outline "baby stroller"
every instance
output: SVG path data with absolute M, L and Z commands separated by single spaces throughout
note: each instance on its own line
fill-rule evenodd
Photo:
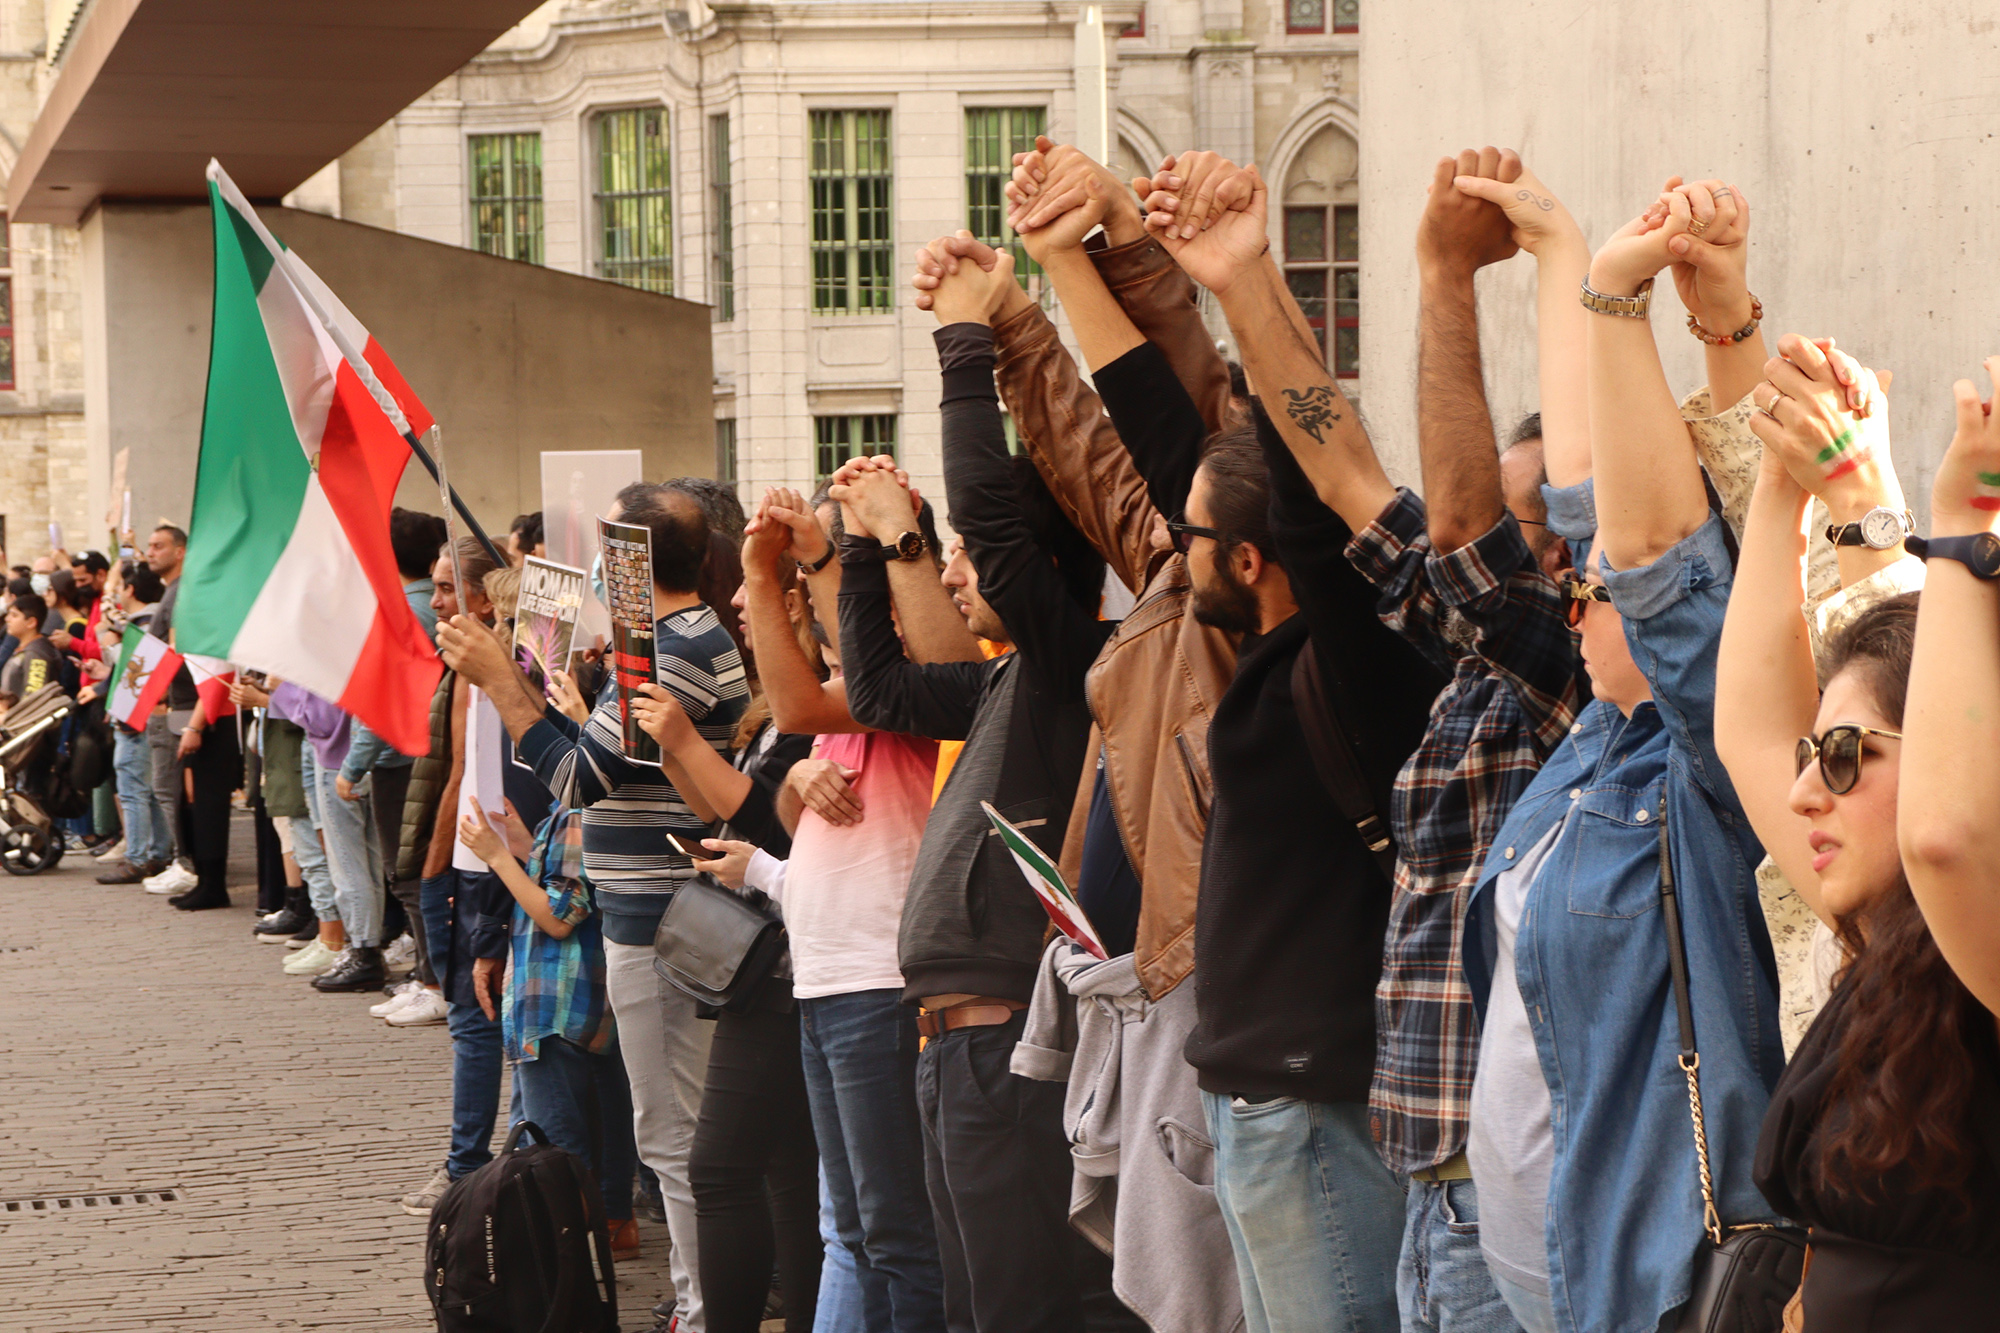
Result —
M 0 714 L 0 868 L 13 875 L 34 875 L 59 863 L 65 843 L 44 804 L 56 783 L 56 749 L 64 723 L 78 707 L 60 685 L 51 682 Z

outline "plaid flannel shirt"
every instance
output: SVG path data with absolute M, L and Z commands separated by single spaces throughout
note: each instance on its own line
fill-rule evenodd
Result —
M 1453 674 L 1433 706 L 1424 738 L 1397 777 L 1390 820 L 1399 853 L 1382 974 L 1376 996 L 1378 1053 L 1369 1106 L 1378 1150 L 1392 1170 L 1405 1174 L 1446 1162 L 1463 1149 L 1480 1037 L 1473 997 L 1461 967 L 1467 902 L 1492 840 L 1514 803 L 1573 724 L 1578 707 L 1577 656 L 1557 585 L 1538 567 L 1511 513 L 1472 543 L 1443 556 L 1433 550 L 1422 500 L 1403 488 L 1384 512 L 1348 544 L 1347 557 L 1383 592 L 1378 610 L 1384 622 Z
M 574 929 L 560 940 L 539 929 L 517 902 L 511 917 L 511 964 L 505 987 L 504 1035 L 507 1054 L 514 1060 L 536 1060 L 541 1038 L 558 1036 L 593 1054 L 611 1048 L 617 1031 L 607 1001 L 605 956 L 599 916 L 583 868 L 583 826 L 576 810 L 558 806 L 539 827 L 526 868 L 527 876 L 548 893 L 551 914 Z

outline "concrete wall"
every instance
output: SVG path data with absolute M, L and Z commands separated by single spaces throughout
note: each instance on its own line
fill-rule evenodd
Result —
M 1764 299 L 1768 337 L 1787 331 L 1832 335 L 1868 364 L 1897 371 L 1892 407 L 1899 469 L 1922 523 L 1929 480 L 1952 432 L 1951 380 L 1979 374 L 1980 358 L 2000 349 L 2000 268 L 1990 259 L 2000 181 L 1992 169 L 2000 90 L 1990 75 L 2000 47 L 2000 13 L 1978 0 L 1793 0 L 1691 11 L 1583 0 L 1524 0 L 1501 7 L 1474 0 L 1367 6 L 1361 66 L 1370 112 L 1362 121 L 1364 345 L 1370 422 L 1401 478 L 1413 478 L 1416 281 L 1411 246 L 1430 167 L 1442 153 L 1484 144 L 1515 146 L 1598 242 L 1642 209 L 1669 175 L 1720 176 L 1740 186 L 1752 203 L 1751 287 Z M 1482 280 L 1487 382 L 1502 427 L 1535 405 L 1531 259 L 1522 257 Z M 1653 322 L 1677 390 L 1700 383 L 1699 345 L 1685 332 L 1680 305 L 1663 279 Z
M 706 307 L 308 213 L 270 207 L 261 211 L 272 231 L 307 261 L 380 341 L 442 425 L 450 480 L 490 530 L 503 527 L 515 513 L 539 508 L 539 454 L 546 450 L 639 448 L 649 477 L 713 472 L 710 323 Z M 109 205 L 84 224 L 87 422 L 94 512 L 108 504 L 110 458 L 129 446 L 135 522 L 143 529 L 163 517 L 184 525 L 191 497 L 207 369 L 212 273 L 210 210 L 201 205 Z M 411 466 L 398 499 L 406 505 L 437 511 L 438 494 L 421 467 Z

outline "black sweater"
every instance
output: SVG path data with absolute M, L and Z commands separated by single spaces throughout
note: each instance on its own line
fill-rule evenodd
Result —
M 986 662 L 919 665 L 908 660 L 892 626 L 886 570 L 879 560 L 844 561 L 838 613 L 850 711 L 858 722 L 883 730 L 967 742 L 931 813 L 905 902 L 898 945 L 906 1001 L 955 992 L 1028 1002 L 1048 920 L 1016 863 L 992 831 L 979 802 L 990 802 L 1053 857 L 1059 853 L 1088 745 L 1090 722 L 1083 677 L 1113 629 L 1071 598 L 1051 558 L 1025 523 L 998 408 L 992 332 L 983 326 L 960 324 L 939 330 L 946 493 L 951 517 L 979 574 L 979 591 L 1007 628 L 1015 653 Z
M 1366 1102 L 1375 1058 L 1374 996 L 1384 944 L 1392 885 L 1317 776 L 1291 687 L 1298 652 L 1317 651 L 1323 679 L 1344 679 L 1351 709 L 1328 700 L 1329 712 L 1353 740 L 1384 815 L 1390 810 L 1395 775 L 1422 737 L 1430 704 L 1443 682 L 1437 671 L 1378 619 L 1375 591 L 1344 556 L 1349 529 L 1320 499 L 1259 407 L 1256 422 L 1270 472 L 1272 535 L 1301 613 L 1241 644 L 1236 672 L 1207 733 L 1214 794 L 1203 852 L 1196 926 L 1196 1025 L 1185 1048 L 1204 1090 L 1261 1099 L 1288 1095 L 1321 1102 Z M 1095 382 L 1123 438 L 1147 437 L 1148 480 L 1164 513 L 1182 505 L 1207 431 L 1157 349 L 1144 345 L 1098 373 Z

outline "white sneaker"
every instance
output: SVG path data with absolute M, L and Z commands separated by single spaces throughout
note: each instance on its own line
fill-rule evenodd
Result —
M 411 966 L 416 960 L 416 945 L 412 935 L 406 933 L 398 937 L 384 949 L 384 965 L 393 969 Z
M 420 986 L 403 1005 L 386 1016 L 385 1021 L 389 1026 L 406 1027 L 443 1023 L 448 1017 L 448 1006 L 441 993 Z
M 387 999 L 370 1007 L 368 1011 L 373 1017 L 384 1018 L 408 1001 L 413 990 L 421 989 L 420 983 L 413 979 L 389 988 Z
M 198 882 L 197 876 L 177 861 L 158 874 L 143 881 L 143 887 L 147 893 L 155 895 L 170 895 L 182 893 L 195 887 Z
M 322 939 L 316 939 L 304 948 L 293 954 L 285 962 L 282 970 L 289 975 L 318 975 L 330 969 L 339 955 L 339 951 L 329 948 Z
M 126 841 L 122 837 L 104 851 L 97 854 L 94 859 L 97 863 L 110 865 L 115 864 L 125 859 Z

